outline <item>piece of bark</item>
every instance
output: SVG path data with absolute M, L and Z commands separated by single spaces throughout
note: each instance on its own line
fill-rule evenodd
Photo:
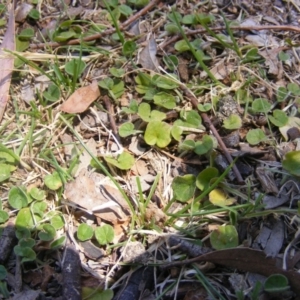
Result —
M 81 264 L 79 254 L 73 245 L 67 245 L 65 251 L 66 251 L 65 256 L 63 263 L 63 268 L 62 272 L 63 276 L 63 300 L 81 300 L 81 289 L 80 276 Z
M 15 229 L 14 224 L 10 222 L 7 225 L 4 229 L 0 239 L 0 264 L 4 264 L 6 262 L 10 255 L 14 247 L 17 243 L 17 239 L 15 233 Z
M 154 268 L 152 267 L 142 267 L 137 270 L 133 272 L 128 281 L 126 281 L 126 286 L 121 288 L 114 298 L 112 299 L 115 300 L 135 300 L 140 299 L 140 297 L 146 288 L 147 289 L 152 289 L 153 285 L 153 274 Z

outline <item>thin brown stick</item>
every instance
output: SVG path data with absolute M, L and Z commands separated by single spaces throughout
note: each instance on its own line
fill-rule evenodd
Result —
M 205 125 L 211 130 L 218 142 L 221 149 L 227 160 L 230 164 L 234 161 L 233 160 L 224 143 L 221 138 L 216 129 L 210 120 L 207 114 L 203 112 L 200 113 Z M 194 95 L 183 85 L 180 86 L 180 87 L 189 99 L 195 109 L 197 109 L 198 105 L 198 102 Z M 239 184 L 243 184 L 245 182 L 244 181 L 238 169 L 237 169 L 236 165 L 233 165 L 233 171 L 236 177 Z
M 30 48 L 33 49 L 38 49 L 46 47 L 56 48 L 56 47 L 68 45 L 76 45 L 81 43 L 82 42 L 86 42 L 95 40 L 112 34 L 116 32 L 116 28 L 110 28 L 100 33 L 89 36 L 82 39 L 77 39 L 71 40 L 65 43 L 60 43 L 54 42 L 35 44 L 30 44 Z M 149 4 L 132 16 L 130 18 L 120 25 L 120 30 L 124 30 L 125 29 L 132 23 L 145 14 L 154 7 L 155 7 L 160 0 L 152 0 Z
M 108 112 L 108 116 L 110 123 L 112 131 L 120 143 L 120 138 L 118 132 L 118 131 L 114 117 L 114 110 L 112 104 L 111 106 L 110 98 L 106 95 L 103 96 L 103 101 L 105 105 L 106 109 Z
M 255 26 L 231 26 L 230 29 L 235 30 L 245 30 L 249 31 L 254 30 L 260 31 L 261 30 L 273 30 L 292 31 L 299 32 L 300 34 L 300 27 L 285 25 L 257 25 Z M 160 46 L 161 49 L 165 48 L 166 46 L 175 42 L 181 38 L 181 34 L 179 34 L 163 42 Z M 189 36 L 200 34 L 207 32 L 208 31 L 204 28 L 198 28 L 200 29 L 186 31 L 186 35 Z M 226 30 L 226 26 L 217 26 L 219 27 L 214 27 L 209 29 L 215 32 L 217 31 Z

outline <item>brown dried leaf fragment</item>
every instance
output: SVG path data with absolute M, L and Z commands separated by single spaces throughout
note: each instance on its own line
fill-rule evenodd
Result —
M 93 81 L 90 85 L 83 87 L 82 87 L 77 90 L 61 105 L 60 110 L 67 113 L 81 113 L 88 109 L 88 108 L 92 102 L 93 103 L 100 95 L 100 91 L 99 90 L 97 81 Z

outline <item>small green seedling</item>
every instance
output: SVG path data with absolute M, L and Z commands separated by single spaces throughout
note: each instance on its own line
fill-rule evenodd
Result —
M 175 199 L 182 202 L 185 202 L 191 199 L 194 195 L 196 187 L 196 178 L 194 175 L 188 174 L 187 175 L 175 177 L 172 183 L 172 187 L 174 194 Z
M 251 145 L 256 145 L 267 140 L 266 136 L 263 130 L 259 128 L 256 129 L 253 129 L 249 130 L 246 136 L 246 138 L 247 142 Z

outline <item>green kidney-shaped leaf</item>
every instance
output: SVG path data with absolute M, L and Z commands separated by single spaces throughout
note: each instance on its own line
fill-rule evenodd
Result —
M 227 225 L 225 226 L 219 226 L 219 228 L 218 229 L 213 231 L 210 236 L 210 241 L 213 248 L 217 250 L 221 250 L 231 248 L 237 247 L 238 245 L 238 235 L 237 231 L 235 227 L 231 225 Z
M 51 225 L 56 229 L 54 230 L 58 230 L 64 227 L 65 223 L 63 217 L 60 215 L 56 215 L 52 217 L 50 221 Z
M 23 247 L 27 247 L 32 248 L 36 243 L 34 239 L 30 238 L 23 238 L 19 240 L 19 246 L 25 248 Z
M 54 238 L 56 234 L 56 230 L 55 229 L 52 225 L 48 224 L 44 224 L 42 227 L 43 231 L 40 231 L 38 234 L 40 240 L 45 241 L 52 241 Z
M 79 59 L 73 59 L 68 62 L 67 62 L 65 66 L 65 70 L 69 75 L 74 76 L 76 73 L 78 77 L 82 72 L 83 72 L 86 67 L 86 63 L 83 61 Z
M 171 135 L 170 137 L 171 130 L 171 126 L 168 124 L 164 122 L 156 121 L 151 121 L 147 126 L 146 128 L 144 137 L 147 144 L 150 145 L 156 145 L 161 148 L 166 147 L 171 141 Z
M 230 130 L 239 129 L 242 125 L 242 121 L 239 115 L 233 114 L 224 120 L 223 127 L 226 129 Z
M 113 227 L 107 224 L 104 225 L 96 228 L 95 231 L 95 237 L 97 241 L 100 245 L 106 245 L 112 242 L 114 238 L 114 231 Z
M 277 100 L 278 102 L 282 102 L 287 99 L 287 98 L 290 94 L 288 90 L 284 87 L 279 87 L 277 91 Z
M 198 104 L 197 109 L 198 107 L 198 110 L 202 112 L 206 112 L 212 109 L 212 104 L 210 103 L 207 103 L 203 104 Z
M 282 165 L 284 169 L 285 169 L 291 174 L 300 177 L 300 151 L 292 151 L 288 153 L 285 156 L 284 160 L 282 161 Z
M 122 137 L 127 137 L 136 133 L 137 132 L 134 128 L 134 124 L 130 122 L 125 122 L 127 123 L 123 123 L 119 128 L 119 135 Z
M 181 40 L 177 42 L 176 42 L 174 46 L 174 47 L 177 51 L 182 52 L 190 50 L 190 48 L 186 41 L 185 40 Z
M 288 118 L 287 114 L 284 111 L 277 109 L 273 111 L 273 116 L 268 116 L 269 120 L 276 126 L 278 127 L 282 127 L 286 125 L 288 122 Z
M 172 125 L 171 133 L 172 137 L 177 141 L 180 141 L 181 135 L 183 132 L 183 130 L 179 127 L 175 125 L 173 127 Z
M 1 281 L 5 279 L 7 275 L 7 271 L 5 267 L 2 265 L 0 265 L 0 279 Z
M 64 246 L 65 245 L 66 237 L 64 236 L 63 236 L 59 237 L 60 238 L 54 240 L 54 241 L 50 243 L 50 249 L 58 249 Z
M 271 108 L 271 104 L 269 103 L 267 99 L 261 98 L 257 98 L 259 99 L 255 99 L 252 104 L 252 110 L 256 113 L 267 113 L 269 112 Z
M 100 300 L 98 299 L 105 300 L 112 300 L 114 295 L 113 291 L 108 289 L 104 290 L 99 289 L 97 288 L 83 287 L 82 290 L 82 299 L 95 300 Z
M 9 215 L 6 211 L 0 210 L 0 224 L 4 223 L 9 219 Z
M 11 174 L 11 166 L 7 164 L 4 164 L 0 163 L 0 182 L 2 182 L 10 178 Z
M 55 170 L 53 173 L 53 174 L 46 175 L 44 179 L 45 184 L 48 188 L 52 190 L 56 190 L 60 188 L 62 185 L 63 184 L 61 179 L 59 175 Z
M 158 87 L 164 89 L 173 90 L 177 88 L 180 85 L 172 80 L 172 79 L 164 77 L 165 76 L 155 75 L 154 75 L 152 79 L 153 84 L 154 84 Z
M 150 104 L 146 103 L 141 103 L 138 108 L 138 114 L 142 119 L 142 120 L 146 122 L 155 121 L 162 121 L 166 117 L 165 113 L 156 110 L 152 110 L 151 112 L 151 108 Z
M 202 120 L 198 112 L 194 110 L 188 111 L 182 110 L 180 113 L 180 115 L 181 119 L 175 121 L 174 124 L 174 125 L 186 127 L 196 128 L 200 129 Z
M 153 98 L 154 99 L 154 103 L 159 106 L 169 109 L 174 109 L 172 108 L 176 107 L 176 100 L 174 96 L 168 93 L 162 92 L 158 92 L 160 93 L 155 94 Z
M 194 140 L 186 140 L 182 142 L 178 147 L 178 149 L 180 152 L 185 151 L 193 151 L 195 147 L 195 143 Z
M 124 152 L 120 154 L 117 158 L 111 157 L 104 157 L 105 160 L 109 163 L 113 165 L 122 170 L 129 170 L 134 164 L 135 160 L 133 156 L 129 153 L 125 151 Z
M 27 203 L 30 202 L 26 193 L 21 187 L 17 187 L 15 186 L 10 189 L 8 196 L 8 201 L 11 206 L 16 209 L 22 209 L 20 208 L 25 207 L 29 204 Z
M 222 207 L 231 205 L 235 203 L 237 201 L 233 198 L 228 198 L 224 191 L 220 189 L 213 189 L 209 194 L 209 200 L 213 205 L 220 206 Z
M 79 225 L 77 232 L 77 238 L 81 241 L 85 241 L 91 239 L 94 233 L 94 231 L 92 227 L 87 224 L 83 223 Z
M 194 195 L 195 190 L 196 186 L 196 179 L 194 175 L 188 174 L 187 175 L 175 177 L 172 183 L 172 188 L 174 193 L 174 197 L 178 200 L 184 202 L 185 202 L 192 198 Z
M 199 141 L 195 143 L 195 145 L 194 152 L 199 155 L 202 155 L 207 153 L 213 149 L 213 140 L 209 135 L 205 135 L 202 139 L 202 141 Z
M 298 96 L 300 95 L 300 88 L 298 84 L 294 83 L 289 83 L 287 86 L 288 91 L 292 93 L 293 95 Z
M 210 182 L 212 179 L 218 177 L 219 173 L 218 169 L 217 169 L 213 167 L 208 167 L 199 173 L 196 179 L 196 186 L 202 191 L 207 189 L 208 187 L 209 189 Z
M 36 187 L 33 187 L 29 192 L 30 196 L 34 199 L 40 201 L 44 200 L 46 197 L 45 191 L 41 190 Z
M 43 96 L 47 101 L 54 102 L 58 100 L 59 100 L 61 95 L 60 90 L 58 86 L 52 83 L 51 83 L 47 89 L 47 90 L 43 92 Z
M 253 129 L 249 130 L 246 136 L 246 139 L 249 144 L 254 145 L 259 144 L 261 142 L 265 141 L 266 139 L 265 133 L 259 128 L 255 129 Z
M 287 277 L 281 274 L 273 274 L 267 278 L 264 284 L 264 290 L 269 293 L 281 293 L 290 289 L 290 286 L 288 285 L 288 281 Z

